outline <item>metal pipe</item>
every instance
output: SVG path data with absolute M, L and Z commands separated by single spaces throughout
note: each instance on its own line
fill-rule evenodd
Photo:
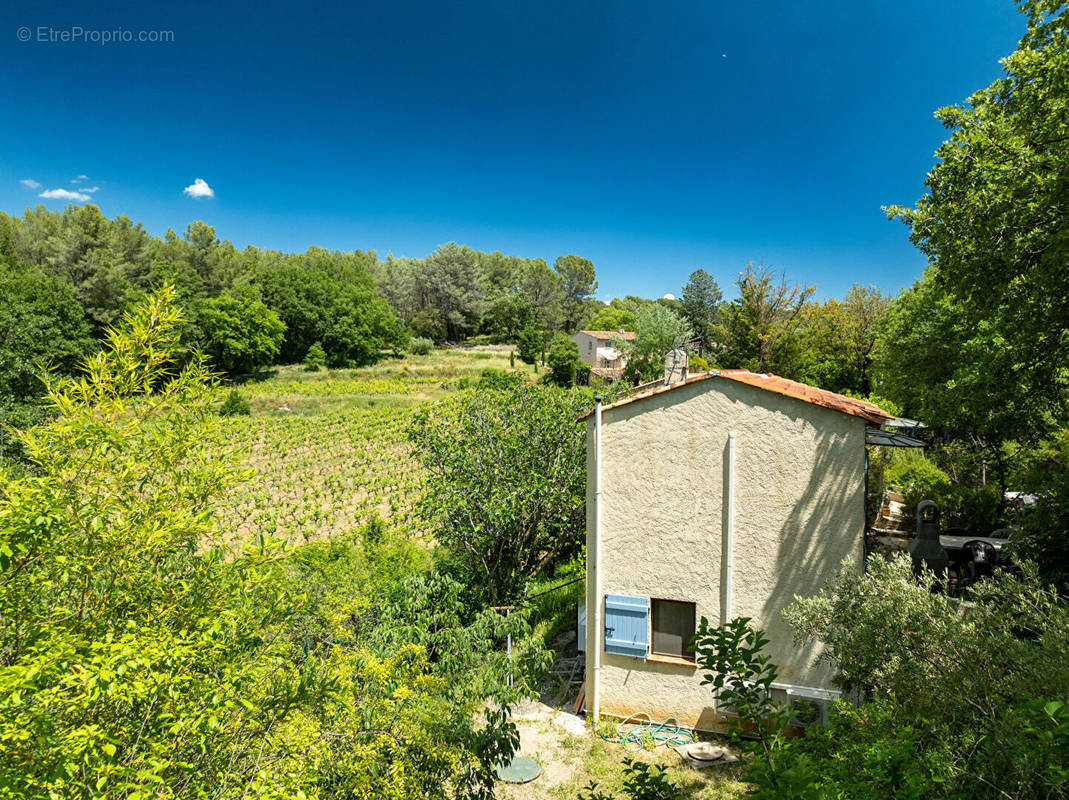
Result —
M 507 684 L 510 688 L 513 684 L 512 663 L 512 643 L 511 630 L 510 628 L 507 637 L 507 650 L 509 666 L 509 673 L 507 677 Z M 506 619 L 510 618 L 510 610 L 506 610 Z
M 862 557 L 862 570 L 863 574 L 867 572 L 867 563 L 869 555 L 868 539 L 869 523 L 869 517 L 868 496 L 870 475 L 869 450 L 865 446 L 864 453 L 863 509 L 862 542 L 863 559 Z M 878 502 L 882 503 L 882 499 Z
M 592 573 L 593 603 L 589 603 L 588 615 L 593 615 L 590 624 L 595 640 L 593 650 L 592 707 L 595 730 L 600 720 L 600 685 L 601 655 L 603 636 L 601 578 L 601 526 L 602 502 L 602 397 L 598 394 L 595 398 L 594 428 L 595 432 L 594 450 L 594 542 L 593 565 Z M 588 565 L 590 556 L 588 552 Z
M 732 619 L 733 609 L 733 549 L 734 527 L 735 485 L 735 433 L 730 431 L 728 439 L 725 468 L 725 478 L 722 545 L 721 584 L 722 624 L 726 624 Z

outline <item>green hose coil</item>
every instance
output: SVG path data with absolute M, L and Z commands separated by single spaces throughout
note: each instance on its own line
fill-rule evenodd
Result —
M 631 716 L 616 725 L 616 737 L 599 734 L 604 741 L 620 744 L 629 752 L 637 752 L 643 749 L 651 742 L 653 747 L 664 745 L 671 748 L 683 746 L 697 741 L 696 736 L 690 731 L 681 727 L 677 719 L 672 716 L 658 723 L 654 723 L 647 713 L 641 712 Z

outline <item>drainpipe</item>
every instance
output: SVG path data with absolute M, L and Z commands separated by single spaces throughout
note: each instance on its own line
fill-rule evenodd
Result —
M 730 431 L 728 439 L 725 470 L 727 475 L 723 501 L 724 505 L 724 514 L 722 544 L 722 573 L 721 577 L 722 593 L 722 624 L 727 624 L 732 617 L 733 583 L 733 555 L 735 488 L 735 433 Z
M 863 499 L 862 503 L 863 508 L 862 543 L 863 547 L 862 572 L 863 574 L 867 573 L 867 563 L 869 555 L 868 542 L 868 532 L 869 528 L 868 511 L 869 472 L 869 452 L 868 447 L 864 447 L 864 466 Z M 880 501 L 882 504 L 882 497 Z
M 595 404 L 594 515 L 593 592 L 593 602 L 588 610 L 589 623 L 594 634 L 595 643 L 593 649 L 592 709 L 595 730 L 600 720 L 600 683 L 601 655 L 603 635 L 601 573 L 601 548 L 602 484 L 602 397 L 598 394 L 595 398 Z

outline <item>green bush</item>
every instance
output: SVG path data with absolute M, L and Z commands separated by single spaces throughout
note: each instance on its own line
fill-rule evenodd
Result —
M 869 796 L 853 788 L 857 770 L 866 762 L 889 781 L 902 780 L 896 791 L 915 797 L 1064 797 L 1069 790 L 1069 727 L 1063 701 L 1069 694 L 1069 664 L 1063 656 L 1069 644 L 1069 610 L 1055 592 L 1040 582 L 1033 567 L 1024 564 L 1021 577 L 1005 574 L 972 585 L 969 605 L 928 591 L 929 580 L 916 581 L 909 557 L 899 556 L 889 561 L 871 558 L 866 574 L 847 564 L 837 579 L 816 597 L 796 600 L 785 614 L 801 638 L 823 641 L 827 658 L 836 666 L 838 683 L 846 689 L 861 689 L 872 703 L 883 702 L 883 708 L 863 709 L 814 747 L 800 746 L 796 753 L 818 761 L 816 773 L 839 774 L 842 784 L 820 797 Z M 874 732 L 864 726 L 871 717 L 894 721 Z
M 708 372 L 710 369 L 710 362 L 701 356 L 691 355 L 689 362 L 689 370 L 693 372 Z
M 1069 428 L 1059 432 L 1037 449 L 1032 466 L 1026 480 L 1026 488 L 1038 494 L 1038 503 L 1034 508 L 1026 509 L 1021 515 L 1022 535 L 1015 544 L 1024 557 L 1035 559 L 1044 577 L 1058 587 L 1064 595 L 1069 595 L 1069 495 Z
M 889 457 L 871 459 L 870 485 L 880 482 L 880 472 L 882 468 L 882 483 L 902 493 L 905 499 L 904 513 L 911 521 L 915 516 L 917 504 L 923 500 L 934 500 L 940 508 L 940 518 L 942 527 L 962 527 L 981 536 L 1000 526 L 999 511 L 999 487 L 993 480 L 985 486 L 976 479 L 964 478 L 967 465 L 962 463 L 963 454 L 954 448 L 946 448 L 931 455 L 911 449 L 894 451 Z M 937 458 L 960 476 L 956 481 L 935 462 Z
M 905 499 L 905 513 L 911 520 L 915 514 L 917 505 L 920 501 L 929 499 L 938 502 L 950 494 L 952 486 L 950 477 L 923 453 L 912 450 L 905 450 L 900 452 L 896 452 L 884 470 L 884 480 L 888 487 L 899 491 Z
M 251 409 L 249 403 L 237 389 L 231 389 L 228 393 L 226 398 L 219 408 L 219 414 L 222 416 L 247 416 L 251 414 Z
M 434 343 L 432 339 L 425 337 L 418 336 L 411 339 L 409 343 L 409 352 L 414 355 L 426 355 L 430 353 L 434 347 Z
M 941 797 L 940 790 L 952 773 L 945 759 L 951 755 L 938 745 L 938 730 L 928 723 L 905 721 L 892 701 L 882 698 L 859 707 L 840 702 L 834 707 L 827 726 L 810 726 L 805 737 L 784 740 L 771 758 L 754 758 L 746 777 L 753 800 L 780 800 L 785 797 L 806 800 L 883 800 L 889 798 L 912 800 Z
M 524 382 L 523 376 L 520 373 L 488 368 L 482 371 L 478 385 L 481 388 L 503 390 L 514 389 L 520 387 Z
M 681 790 L 667 778 L 665 766 L 658 764 L 651 764 L 634 760 L 628 757 L 624 759 L 623 778 L 623 800 L 681 800 Z M 578 794 L 579 800 L 613 800 L 612 796 L 601 790 L 593 780 L 587 787 Z
M 551 342 L 547 359 L 547 363 L 550 367 L 551 371 L 547 378 L 549 382 L 565 388 L 574 386 L 576 382 L 577 371 L 584 366 L 580 358 L 577 343 L 564 334 L 557 334 Z
M 542 358 L 544 347 L 544 338 L 541 332 L 531 327 L 527 327 L 522 330 L 517 340 L 517 354 L 521 360 L 528 364 L 535 364 Z
M 746 777 L 751 797 L 772 800 L 780 798 L 881 800 L 886 797 L 940 800 L 947 798 L 1064 798 L 1069 791 L 1069 668 L 1063 654 L 1069 643 L 1069 610 L 1054 591 L 1040 583 L 1032 566 L 1024 565 L 1021 578 L 1006 574 L 973 585 L 969 605 L 929 592 L 930 579 L 916 580 L 910 559 L 901 555 L 891 560 L 872 559 L 865 574 L 847 559 L 838 577 L 816 597 L 796 599 L 784 614 L 798 634 L 798 645 L 816 638 L 825 644 L 824 658 L 835 666 L 838 686 L 866 698 L 858 708 L 839 701 L 832 709 L 827 726 L 810 726 L 804 739 L 784 736 L 792 711 L 776 703 L 772 691 L 778 672 L 762 651 L 768 641 L 743 618 L 712 629 L 703 617 L 695 642 L 703 680 L 736 709 L 740 719 L 731 726 L 734 739 L 752 756 Z
M 304 365 L 308 371 L 316 371 L 322 368 L 325 364 L 327 359 L 326 354 L 320 342 L 316 341 L 310 346 L 304 359 Z

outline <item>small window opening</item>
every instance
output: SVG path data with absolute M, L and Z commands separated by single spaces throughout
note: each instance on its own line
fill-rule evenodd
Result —
M 695 661 L 695 653 L 691 641 L 695 633 L 696 603 L 677 601 L 653 599 L 651 603 L 652 619 L 652 654 L 670 656 L 691 661 Z

